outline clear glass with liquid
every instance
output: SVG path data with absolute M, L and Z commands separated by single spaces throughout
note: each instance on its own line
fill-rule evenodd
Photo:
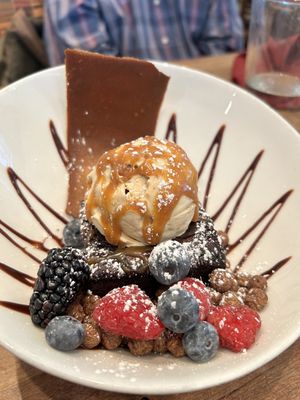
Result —
M 250 27 L 246 61 L 246 84 L 248 88 L 272 106 L 279 109 L 296 109 L 300 108 L 300 0 L 252 0 L 252 5 Z

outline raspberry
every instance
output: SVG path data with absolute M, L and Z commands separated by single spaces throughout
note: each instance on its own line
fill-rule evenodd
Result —
M 132 339 L 141 340 L 150 340 L 154 339 L 160 335 L 164 329 L 163 325 L 157 316 L 157 312 L 156 307 L 145 293 L 136 285 L 131 285 L 114 289 L 111 291 L 99 301 L 93 313 L 93 318 L 100 326 L 104 331 L 118 335 L 125 336 Z
M 228 306 L 220 306 L 212 307 L 207 318 L 207 322 L 211 323 L 216 329 L 219 335 L 220 343 L 221 346 L 235 352 L 239 352 L 250 347 L 255 341 L 256 334 L 261 326 L 261 322 L 259 314 L 255 311 L 246 306 L 241 306 L 239 307 L 227 305 Z
M 176 285 L 176 287 L 178 287 L 186 290 L 190 292 L 195 296 L 199 306 L 199 319 L 201 320 L 205 320 L 209 312 L 211 306 L 210 295 L 208 290 L 204 284 L 204 283 L 199 280 L 200 279 L 192 278 L 186 278 L 186 279 L 179 281 Z M 175 287 L 175 286 L 172 286 L 172 288 Z

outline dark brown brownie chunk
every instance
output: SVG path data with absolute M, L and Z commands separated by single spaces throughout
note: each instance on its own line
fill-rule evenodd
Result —
M 130 284 L 136 284 L 143 290 L 145 290 L 152 298 L 159 286 L 158 282 L 150 275 L 148 265 L 148 260 L 152 247 L 148 246 L 136 248 L 119 249 L 107 243 L 105 239 L 98 231 L 94 231 L 93 228 L 85 218 L 83 208 L 81 211 L 81 219 L 83 235 L 85 236 L 87 232 L 93 232 L 93 236 L 86 235 L 92 238 L 86 248 L 86 252 L 87 260 L 91 267 L 91 273 L 89 285 L 89 289 L 95 294 L 102 296 L 114 288 Z M 190 228 L 184 236 L 175 239 L 184 243 L 191 256 L 192 264 L 189 275 L 206 281 L 210 272 L 217 268 L 226 268 L 226 255 L 220 239 L 214 227 L 212 220 L 202 208 L 200 208 L 198 222 L 191 224 Z

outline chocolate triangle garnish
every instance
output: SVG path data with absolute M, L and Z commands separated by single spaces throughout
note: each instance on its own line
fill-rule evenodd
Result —
M 69 169 L 69 183 L 68 200 L 66 209 L 67 213 L 74 216 L 78 215 L 80 202 L 84 197 L 86 186 L 86 178 L 91 168 L 103 152 L 113 147 L 145 135 L 154 135 L 159 110 L 168 84 L 169 77 L 158 71 L 150 62 L 138 60 L 131 58 L 117 58 L 84 51 L 67 49 L 65 53 L 67 88 L 67 132 L 68 150 L 70 162 Z

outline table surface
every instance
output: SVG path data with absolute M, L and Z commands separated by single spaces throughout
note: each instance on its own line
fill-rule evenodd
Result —
M 97 399 L 110 400 L 114 399 L 123 400 L 156 400 L 160 399 L 179 400 L 202 400 L 206 399 L 213 400 L 278 400 L 284 398 L 288 400 L 299 400 L 300 396 L 300 339 L 274 360 L 256 371 L 238 380 L 207 390 L 192 393 L 167 396 L 157 396 L 125 395 L 99 391 L 70 383 L 54 377 L 24 363 L 0 347 L 0 400 L 53 400 L 92 400 Z M 230 80 L 232 64 L 234 59 L 234 55 L 202 58 L 178 62 L 178 64 L 213 74 L 227 80 Z M 300 111 L 284 111 L 279 113 L 285 118 L 300 132 Z

